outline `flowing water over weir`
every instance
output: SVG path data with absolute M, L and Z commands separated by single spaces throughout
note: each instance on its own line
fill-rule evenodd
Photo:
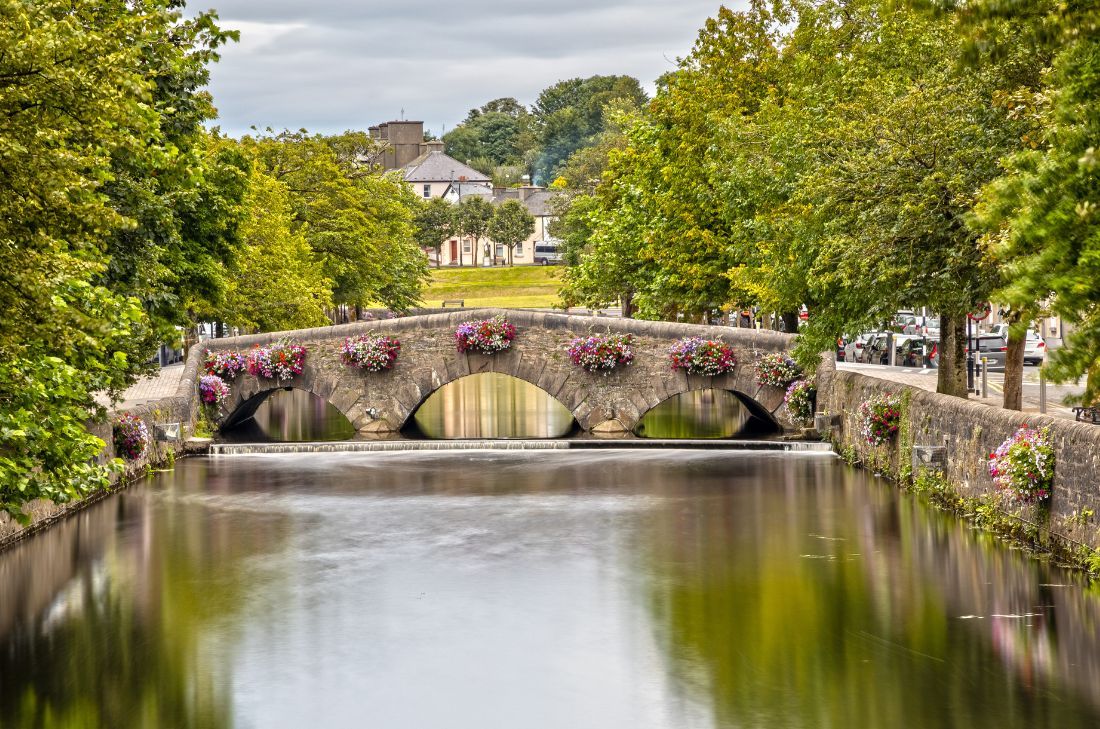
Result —
M 358 453 L 371 452 L 496 450 L 513 451 L 624 449 L 697 449 L 751 451 L 776 451 L 810 453 L 833 453 L 828 443 L 796 441 L 747 441 L 604 439 L 572 440 L 454 440 L 432 441 L 419 440 L 322 442 L 312 443 L 215 443 L 210 446 L 209 456 L 317 453 Z

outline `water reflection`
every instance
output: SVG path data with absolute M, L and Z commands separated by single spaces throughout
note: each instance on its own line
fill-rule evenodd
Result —
M 636 435 L 653 438 L 728 438 L 738 434 L 744 429 L 750 418 L 748 411 L 735 394 L 722 390 L 707 389 L 692 391 L 673 396 L 648 411 L 641 419 L 635 430 Z
M 226 439 L 251 442 L 277 441 L 284 442 L 304 442 L 346 440 L 353 437 L 356 432 L 354 427 L 342 413 L 332 404 L 308 391 L 294 389 L 275 391 L 260 405 L 252 419 L 225 433 Z
M 677 451 L 407 453 L 269 456 L 181 460 L 175 470 L 121 493 L 0 555 L 0 721 L 3 727 L 488 727 L 637 729 L 767 727 L 1095 727 L 1100 723 L 1100 602 L 1080 578 L 1010 550 L 831 459 L 817 456 Z
M 420 433 L 430 438 L 452 439 L 475 438 L 553 438 L 565 436 L 573 429 L 573 418 L 568 409 L 543 390 L 523 380 L 499 373 L 480 373 L 461 378 L 445 385 L 427 399 L 415 413 L 414 420 Z

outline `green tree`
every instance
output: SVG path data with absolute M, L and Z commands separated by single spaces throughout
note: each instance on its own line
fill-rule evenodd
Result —
M 0 508 L 20 516 L 21 504 L 39 496 L 65 502 L 105 483 L 106 471 L 94 461 L 104 443 L 87 431 L 85 422 L 104 411 L 94 400 L 95 393 L 117 394 L 134 371 L 130 342 L 149 327 L 139 300 L 118 294 L 102 284 L 109 268 L 104 250 L 117 232 L 138 225 L 115 210 L 105 191 L 121 159 L 131 158 L 141 170 L 141 157 L 162 155 L 166 110 L 153 102 L 158 97 L 146 65 L 148 48 L 169 42 L 176 18 L 169 3 L 75 0 L 0 0 L 0 174 L 5 192 L 0 197 L 0 375 Z
M 456 232 L 464 236 L 469 236 L 472 240 L 472 258 L 474 265 L 477 265 L 479 240 L 487 235 L 494 211 L 492 204 L 482 196 L 470 195 L 461 199 L 455 213 Z
M 1015 114 L 1023 113 L 1034 125 L 1028 136 L 1032 148 L 1020 151 L 1006 161 L 1003 175 L 982 190 L 982 203 L 974 220 L 996 257 L 1004 263 L 1006 271 L 996 297 L 1025 312 L 1044 302 L 1074 328 L 1062 347 L 1052 353 L 1046 370 L 1054 381 L 1070 381 L 1087 374 L 1084 403 L 1100 403 L 1100 157 L 1097 153 L 1100 125 L 1100 10 L 1093 3 L 1050 4 L 1031 0 L 1010 5 L 985 1 L 962 7 L 976 46 L 988 44 L 991 29 L 1006 21 L 1018 20 L 1031 31 L 1024 49 L 1041 57 L 1053 56 L 1038 94 L 1009 96 L 1005 101 Z
M 546 181 L 555 179 L 558 175 L 557 169 L 578 149 L 590 145 L 605 127 L 607 120 L 606 108 L 613 105 L 637 109 L 646 104 L 647 96 L 636 79 L 628 76 L 594 76 L 584 79 L 576 78 L 558 82 L 542 91 L 533 107 L 534 128 L 538 136 L 540 153 L 534 164 L 533 180 Z
M 414 219 L 416 230 L 416 238 L 419 246 L 425 249 L 429 248 L 436 251 L 437 269 L 441 264 L 441 253 L 444 243 L 456 233 L 455 212 L 453 205 L 442 198 L 433 198 L 419 204 Z
M 290 195 L 294 223 L 317 255 L 325 276 L 332 281 L 334 302 L 359 307 L 378 303 L 395 310 L 405 310 L 419 301 L 419 291 L 427 275 L 427 262 L 414 237 L 413 213 L 419 200 L 397 175 L 382 175 L 359 161 L 371 157 L 376 144 L 360 131 L 327 137 L 300 132 L 281 132 L 276 135 L 242 139 L 242 144 L 264 171 L 284 183 Z
M 227 322 L 247 330 L 276 331 L 318 326 L 326 323 L 325 308 L 331 306 L 332 293 L 330 285 L 304 235 L 293 220 L 292 197 L 284 183 L 257 169 L 252 174 L 245 202 L 247 217 L 241 222 L 240 233 L 243 244 L 230 278 L 225 315 Z
M 535 218 L 520 201 L 515 199 L 507 199 L 495 209 L 488 228 L 488 234 L 494 243 L 506 246 L 508 250 L 508 266 L 514 265 L 514 250 L 515 246 L 530 237 L 535 229 Z

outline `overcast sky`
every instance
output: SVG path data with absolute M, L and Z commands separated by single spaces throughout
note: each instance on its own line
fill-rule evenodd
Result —
M 211 86 L 223 131 L 233 135 L 245 134 L 251 125 L 328 132 L 365 128 L 378 122 L 399 118 L 420 119 L 437 135 L 461 122 L 468 110 L 494 98 L 512 96 L 529 105 L 542 89 L 564 78 L 620 74 L 636 76 L 652 94 L 654 79 L 675 67 L 675 59 L 686 54 L 707 17 L 716 13 L 721 0 L 461 0 L 388 0 L 189 0 L 192 12 L 214 5 L 223 27 L 240 30 L 241 41 L 224 49 L 222 60 L 212 68 Z

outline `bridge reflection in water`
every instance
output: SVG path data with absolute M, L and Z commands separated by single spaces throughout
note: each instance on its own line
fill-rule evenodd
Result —
M 576 425 L 568 409 L 547 392 L 525 381 L 499 373 L 481 373 L 461 378 L 444 386 L 428 398 L 416 412 L 404 436 L 434 439 L 522 439 L 567 437 L 575 431 Z M 729 438 L 772 431 L 750 413 L 735 394 L 720 390 L 697 390 L 671 397 L 648 412 L 635 429 L 635 435 L 650 438 L 675 439 Z M 354 427 L 334 406 L 313 394 L 297 389 L 275 392 L 261 405 L 252 419 L 226 433 L 226 440 L 241 442 L 305 442 L 346 440 L 355 437 Z
M 415 433 L 429 438 L 452 439 L 477 438 L 555 438 L 567 436 L 574 428 L 574 419 L 569 410 L 545 391 L 525 381 L 499 373 L 481 373 L 461 378 L 445 385 L 427 399 L 414 414 Z

